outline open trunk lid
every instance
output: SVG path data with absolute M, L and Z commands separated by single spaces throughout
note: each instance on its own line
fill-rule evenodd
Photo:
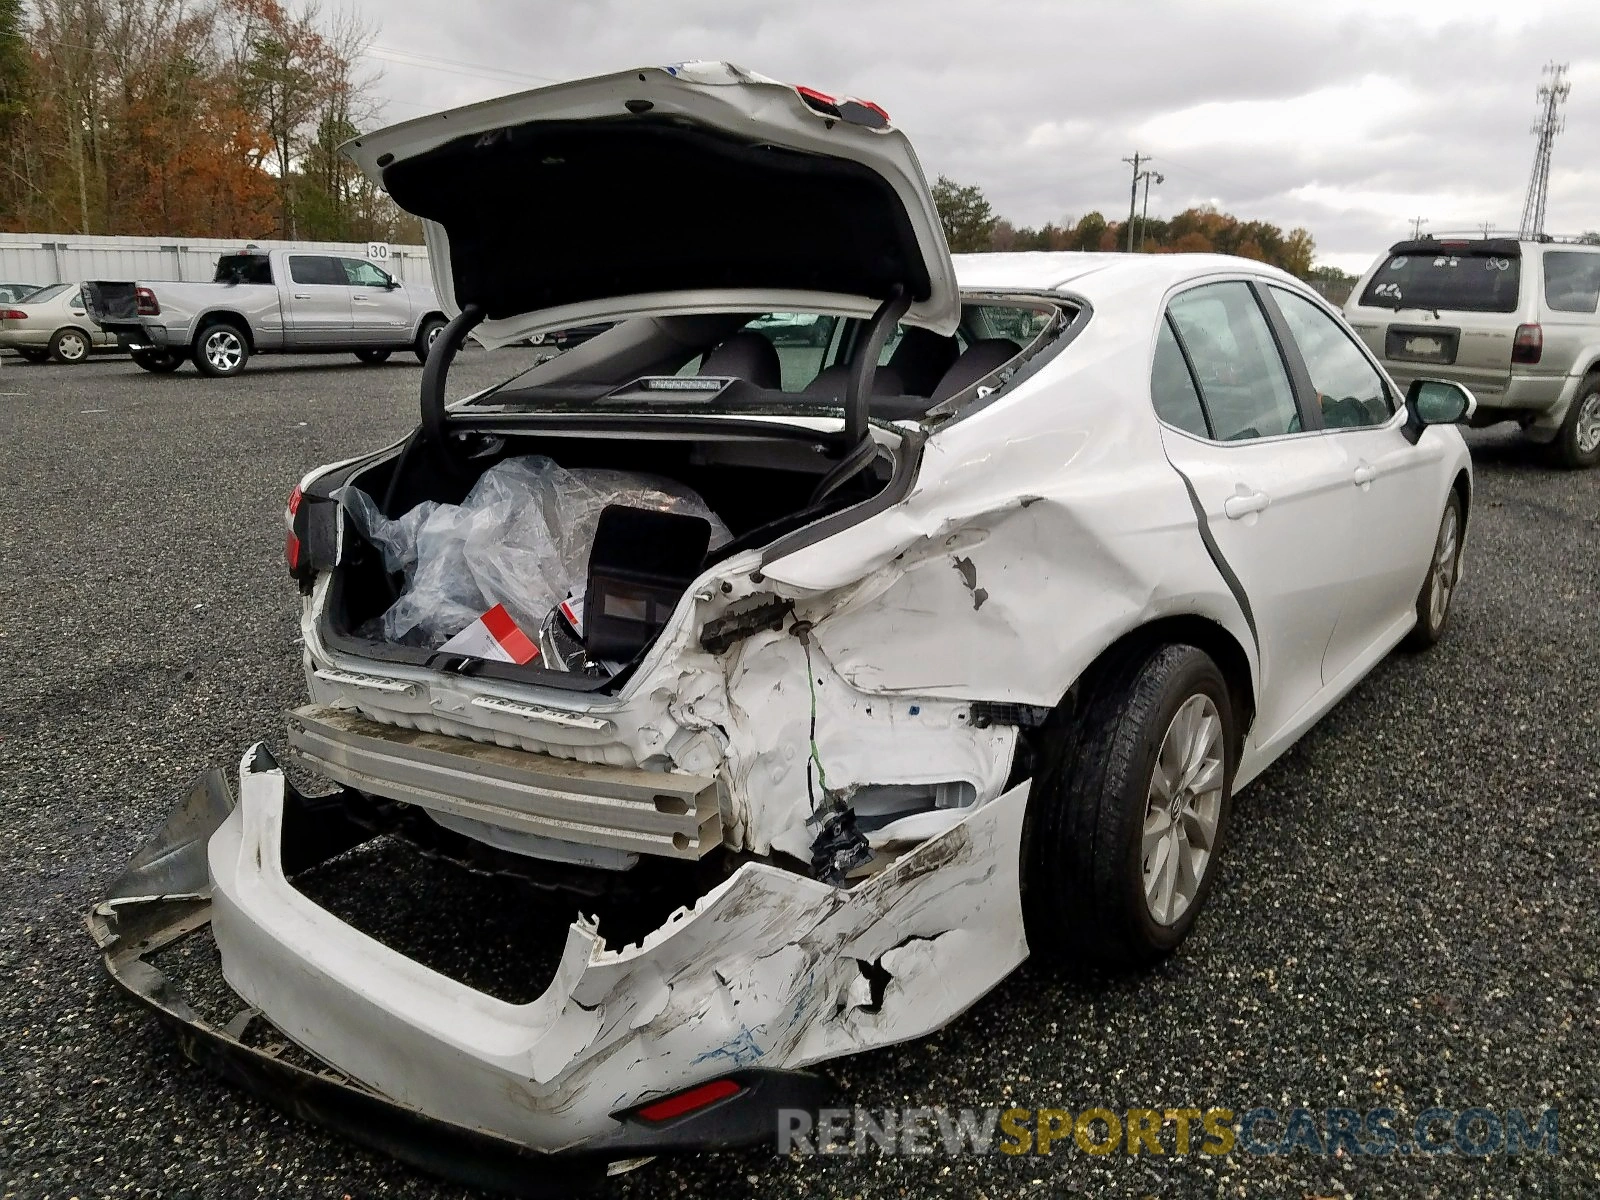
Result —
M 779 83 L 725 63 L 690 63 L 625 72 L 543 88 L 409 121 L 351 141 L 345 152 L 403 208 L 423 218 L 437 293 L 452 314 L 475 305 L 486 315 L 474 335 L 487 346 L 505 345 L 534 333 L 624 316 L 708 312 L 812 311 L 867 318 L 899 289 L 911 301 L 902 321 L 948 334 L 955 329 L 961 308 L 953 267 L 935 205 L 911 145 L 877 106 Z

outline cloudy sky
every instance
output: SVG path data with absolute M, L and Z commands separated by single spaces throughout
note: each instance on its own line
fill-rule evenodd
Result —
M 927 171 L 981 186 L 999 212 L 1021 225 L 1072 218 L 1097 208 L 1111 218 L 1127 213 L 1129 168 L 1119 160 L 1139 150 L 1166 179 L 1150 196 L 1153 215 L 1207 202 L 1239 215 L 1312 230 L 1320 261 L 1357 271 L 1422 215 L 1428 231 L 1517 225 L 1533 157 L 1537 86 L 1547 61 L 1570 63 L 1566 131 L 1557 137 L 1547 230 L 1566 233 L 1600 228 L 1600 2 L 1585 0 L 1016 0 L 1001 4 L 920 0 L 478 0 L 343 0 L 365 14 L 377 32 L 371 58 L 389 121 L 591 73 L 698 58 L 729 60 L 776 78 L 876 100 L 911 137 Z

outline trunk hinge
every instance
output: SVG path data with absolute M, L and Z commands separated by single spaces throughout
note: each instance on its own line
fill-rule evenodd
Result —
M 481 306 L 469 303 L 441 332 L 431 348 L 424 366 L 421 384 L 421 422 L 425 438 L 441 448 L 445 447 L 444 430 L 447 419 L 445 395 L 446 380 L 450 364 L 468 334 L 486 315 Z
M 842 451 L 839 460 L 817 484 L 809 500 L 809 506 L 816 506 L 835 490 L 868 466 L 876 456 L 877 447 L 868 431 L 872 385 L 882 349 L 890 334 L 910 305 L 910 297 L 902 285 L 896 285 L 890 296 L 883 301 L 874 314 L 864 343 L 856 348 L 844 399 L 845 423 L 840 442 Z

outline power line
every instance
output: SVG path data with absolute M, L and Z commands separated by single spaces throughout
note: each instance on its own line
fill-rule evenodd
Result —
M 366 50 L 367 55 L 397 64 L 441 71 L 478 78 L 494 77 L 496 81 L 524 82 L 553 84 L 563 82 L 559 79 L 481 63 L 477 63 L 379 45 L 375 45 Z

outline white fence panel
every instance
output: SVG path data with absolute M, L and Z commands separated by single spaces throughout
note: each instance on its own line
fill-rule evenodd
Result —
M 280 248 L 358 257 L 374 257 L 391 273 L 407 283 L 432 284 L 426 246 L 359 243 L 321 243 L 272 240 L 246 240 L 0 233 L 0 281 L 42 284 L 99 279 L 135 279 L 149 281 L 206 281 L 213 278 L 217 259 L 224 253 L 237 253 L 248 245 L 263 249 Z

